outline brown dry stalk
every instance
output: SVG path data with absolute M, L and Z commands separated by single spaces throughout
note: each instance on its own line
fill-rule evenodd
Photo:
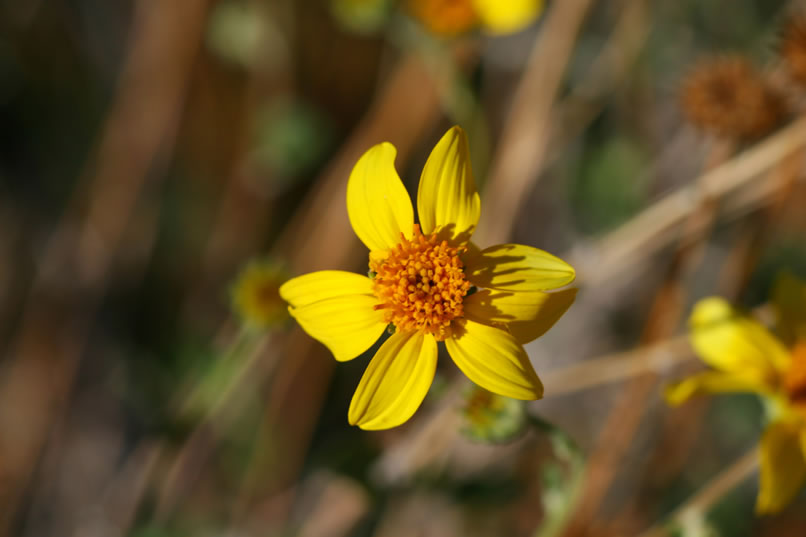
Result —
M 586 468 L 587 477 L 584 491 L 573 517 L 573 522 L 568 526 L 565 535 L 575 535 L 582 532 L 596 520 L 599 507 L 616 476 L 622 459 L 628 451 L 643 417 L 647 399 L 654 393 L 657 386 L 658 374 L 649 373 L 633 380 L 625 387 L 625 393 L 610 412 Z M 651 306 L 641 339 L 643 344 L 648 345 L 667 339 L 677 328 L 685 302 L 685 292 L 684 279 L 699 262 L 704 245 L 714 221 L 716 203 L 708 194 L 702 175 L 695 186 L 707 193 L 699 198 L 699 204 L 688 216 L 676 251 L 661 285 Z M 704 164 L 706 170 L 712 169 L 729 158 L 733 143 L 715 142 Z
M 762 221 L 753 223 L 740 238 L 734 250 L 729 254 L 721 272 L 719 294 L 735 300 L 747 282 L 760 256 L 764 240 L 768 235 L 777 217 L 781 212 L 803 166 L 804 150 L 801 149 L 786 157 L 768 173 L 764 175 L 764 181 L 774 185 L 774 191 L 760 217 Z M 708 400 L 701 400 L 690 406 L 686 413 L 671 413 L 666 415 L 664 420 L 663 435 L 657 445 L 657 450 L 654 457 L 648 464 L 662 460 L 664 471 L 655 477 L 658 487 L 665 476 L 674 476 L 685 462 L 688 451 L 695 440 L 699 428 L 708 406 Z M 633 502 L 634 512 L 643 511 L 638 505 L 642 500 Z
M 213 291 L 217 294 L 237 265 L 255 254 L 266 237 L 265 216 L 272 213 L 272 200 L 259 194 L 259 184 L 269 184 L 273 178 L 259 175 L 252 160 L 254 119 L 260 111 L 260 106 L 272 97 L 290 90 L 291 83 L 290 62 L 277 69 L 271 70 L 266 68 L 265 62 L 254 61 L 247 71 L 248 77 L 241 92 L 240 103 L 234 123 L 238 127 L 233 135 L 233 155 L 227 164 L 228 168 L 223 172 L 226 176 L 207 241 L 203 247 L 196 281 L 190 282 L 183 310 L 184 317 L 192 317 L 205 308 L 198 306 L 209 298 Z M 283 7 L 278 3 L 270 5 L 260 0 L 250 0 L 250 8 L 258 19 L 268 24 L 272 18 L 278 18 L 285 24 L 290 25 L 292 17 L 283 11 Z M 271 44 L 263 43 L 261 48 L 267 48 Z
M 546 388 L 546 398 L 565 395 L 605 384 L 624 380 L 647 373 L 662 374 L 667 370 L 693 358 L 687 336 L 683 335 L 631 350 L 584 361 L 567 367 L 550 370 L 540 375 Z
M 478 228 L 476 239 L 479 244 L 490 244 L 503 242 L 508 238 L 516 216 L 531 185 L 535 182 L 546 157 L 546 153 L 551 135 L 552 108 L 554 104 L 580 28 L 594 0 L 565 0 L 551 5 L 541 32 L 534 44 L 526 70 L 519 83 L 492 163 L 490 175 L 485 188 L 485 206 Z
M 203 0 L 185 0 L 176 2 L 146 2 L 137 4 L 132 41 L 119 83 L 119 91 L 107 117 L 94 160 L 87 168 L 88 187 L 86 191 L 79 190 L 45 249 L 45 254 L 23 314 L 20 329 L 0 385 L 0 428 L 7 433 L 0 440 L 0 535 L 7 534 L 32 471 L 53 422 L 64 410 L 76 368 L 86 344 L 94 314 L 104 293 L 111 266 L 147 179 L 157 165 L 165 164 L 172 147 L 192 66 L 199 45 L 207 2 Z
M 551 137 L 550 146 L 543 167 L 547 167 L 564 153 L 562 148 L 566 147 L 576 138 L 599 116 L 609 97 L 617 90 L 630 73 L 630 69 L 641 53 L 652 26 L 648 19 L 648 12 L 647 0 L 624 0 L 622 10 L 606 42 L 597 56 L 591 63 L 591 68 L 566 97 L 558 102 L 551 122 L 559 128 Z
M 582 255 L 572 252 L 566 256 L 577 269 L 578 281 L 592 286 L 601 285 L 624 272 L 625 268 L 640 263 L 664 248 L 679 236 L 679 228 L 701 204 L 702 199 L 708 198 L 718 200 L 739 192 L 753 183 L 767 170 L 794 152 L 806 146 L 806 117 L 799 119 L 752 147 L 712 170 L 705 173 L 694 183 L 666 196 L 599 241 L 591 253 Z M 743 203 L 758 203 L 764 193 L 759 193 Z
M 729 253 L 721 271 L 719 294 L 731 300 L 736 300 L 749 279 L 760 255 L 764 242 L 780 213 L 802 167 L 803 150 L 799 150 L 784 159 L 766 175 L 765 181 L 775 185 L 774 193 L 769 199 L 769 203 L 757 218 L 740 227 L 740 236 L 733 250 Z M 677 474 L 687 459 L 689 451 L 696 439 L 710 401 L 706 398 L 692 402 L 685 412 L 674 412 L 665 414 L 661 438 L 656 444 L 656 451 L 648 464 L 649 468 L 661 463 L 662 471 L 653 475 L 651 486 L 663 488 L 670 478 Z M 633 513 L 645 512 L 643 503 L 639 500 L 633 503 Z M 641 525 L 641 520 L 634 516 L 628 516 L 629 523 Z M 648 474 L 645 479 L 651 478 Z
M 731 299 L 736 299 L 741 291 L 745 288 L 762 253 L 765 241 L 773 231 L 780 215 L 784 213 L 797 184 L 797 180 L 803 170 L 806 150 L 800 149 L 785 158 L 767 174 L 765 179 L 773 188 L 769 203 L 758 217 L 758 221 L 752 222 L 740 236 L 729 255 L 722 272 L 720 294 Z

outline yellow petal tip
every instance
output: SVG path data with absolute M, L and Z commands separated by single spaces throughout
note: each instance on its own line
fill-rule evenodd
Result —
M 733 309 L 730 303 L 723 298 L 714 296 L 705 298 L 699 301 L 694 307 L 689 322 L 692 327 L 707 325 L 714 322 L 727 319 L 734 315 Z
M 458 136 L 465 136 L 465 132 L 463 128 L 462 127 L 458 125 L 454 125 L 454 126 L 450 128 L 448 132 L 454 134 Z

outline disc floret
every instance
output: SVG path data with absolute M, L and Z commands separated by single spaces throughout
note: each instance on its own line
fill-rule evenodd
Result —
M 806 341 L 802 341 L 796 344 L 792 352 L 792 362 L 784 378 L 784 387 L 792 403 L 797 407 L 803 410 L 806 416 Z
M 384 311 L 386 321 L 394 325 L 397 330 L 416 331 L 432 335 L 440 342 L 451 336 L 451 322 L 463 316 L 463 300 L 472 285 L 465 279 L 464 268 L 460 255 L 465 248 L 452 246 L 445 240 L 440 240 L 436 233 L 423 235 L 416 223 L 413 228 L 412 239 L 407 239 L 401 232 L 401 241 L 381 259 L 370 259 L 370 271 L 375 274 L 373 282 L 373 291 L 380 301 L 376 308 Z

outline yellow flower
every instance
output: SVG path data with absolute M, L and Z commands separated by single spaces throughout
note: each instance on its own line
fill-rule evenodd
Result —
M 238 276 L 231 290 L 231 299 L 232 307 L 245 324 L 257 328 L 266 328 L 287 318 L 287 308 L 279 293 L 280 285 L 288 278 L 288 273 L 275 262 L 268 260 L 256 260 L 249 263 Z
M 354 232 L 369 249 L 370 277 L 341 271 L 321 271 L 294 278 L 280 287 L 281 296 L 290 304 L 289 311 L 307 333 L 327 346 L 339 362 L 352 359 L 369 349 L 391 323 L 395 332 L 382 344 L 363 375 L 349 409 L 348 422 L 365 429 L 383 429 L 400 425 L 411 417 L 425 397 L 436 371 L 438 341 L 443 341 L 457 366 L 475 383 L 495 393 L 523 400 L 541 399 L 544 389 L 521 345 L 544 334 L 572 304 L 576 289 L 546 293 L 574 281 L 574 269 L 558 258 L 535 248 L 510 243 L 480 250 L 469 242 L 480 215 L 480 202 L 471 171 L 467 140 L 461 127 L 451 128 L 435 146 L 423 169 L 417 199 L 419 225 L 415 224 L 412 203 L 394 167 L 396 149 L 387 142 L 372 147 L 358 160 L 347 185 L 347 210 Z
M 523 29 L 539 17 L 543 10 L 544 0 L 409 0 L 410 10 L 431 32 L 442 35 L 451 36 L 466 32 L 479 25 L 488 34 L 497 35 L 512 34 Z
M 761 477 L 756 509 L 759 514 L 775 513 L 783 509 L 796 495 L 806 480 L 806 340 L 789 349 L 760 323 L 739 314 L 722 298 L 706 298 L 696 305 L 690 319 L 691 341 L 696 352 L 713 369 L 690 377 L 667 388 L 666 397 L 670 404 L 677 405 L 696 394 L 735 392 L 755 393 L 765 398 L 771 411 L 771 418 L 760 441 Z

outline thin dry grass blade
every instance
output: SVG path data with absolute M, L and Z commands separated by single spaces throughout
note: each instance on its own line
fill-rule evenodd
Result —
M 505 241 L 509 235 L 526 193 L 537 178 L 544 161 L 552 132 L 552 111 L 580 28 L 594 0 L 565 0 L 552 4 L 541 33 L 536 40 L 525 72 L 518 86 L 492 163 L 490 176 L 485 188 L 484 208 L 476 239 L 479 244 L 490 244 Z

